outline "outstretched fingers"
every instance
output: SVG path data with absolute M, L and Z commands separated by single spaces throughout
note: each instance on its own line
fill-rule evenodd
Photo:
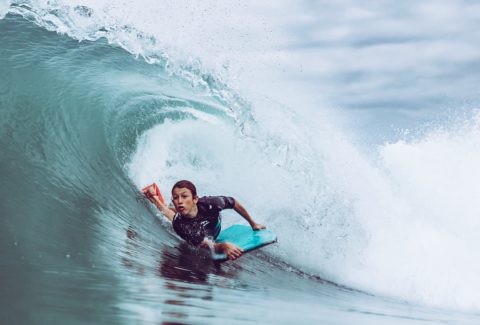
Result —
M 255 223 L 252 227 L 253 230 L 259 230 L 266 229 L 266 226 L 263 225 L 258 223 Z
M 233 260 L 240 257 L 242 255 L 241 251 L 238 250 L 234 250 L 230 252 L 229 257 L 232 261 Z
M 227 255 L 230 260 L 233 260 L 238 258 L 243 254 L 243 250 L 241 249 L 237 246 L 233 244 L 228 243 L 225 250 Z

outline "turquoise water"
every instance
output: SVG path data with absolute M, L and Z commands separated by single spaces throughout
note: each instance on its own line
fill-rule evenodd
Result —
M 459 130 L 435 131 L 409 142 L 408 138 L 398 140 L 395 132 L 383 135 L 396 140 L 385 144 L 378 138 L 373 141 L 380 144 L 373 163 L 319 115 L 304 115 L 300 109 L 292 111 L 282 103 L 254 94 L 243 96 L 221 76 L 201 69 L 196 62 L 177 66 L 165 53 L 135 56 L 124 43 L 105 38 L 80 40 L 57 32 L 58 24 L 42 25 L 33 11 L 13 6 L 24 15 L 8 14 L 0 22 L 0 155 L 1 273 L 1 322 L 16 324 L 155 323 L 215 324 L 236 323 L 415 324 L 427 323 L 478 324 L 477 263 L 470 264 L 476 253 L 475 195 L 469 195 L 475 179 L 470 173 L 477 160 L 478 124 L 473 118 Z M 251 253 L 234 262 L 214 265 L 208 256 L 181 243 L 163 219 L 140 197 L 138 189 L 156 180 L 165 194 L 178 178 L 192 179 L 204 194 L 230 194 L 241 200 L 256 217 L 279 235 L 279 243 Z M 454 203 L 442 206 L 443 193 L 433 191 L 439 183 L 457 188 L 458 199 L 450 192 L 445 193 Z M 443 212 L 457 211 L 455 227 Z M 239 221 L 233 214 L 224 217 L 226 225 Z M 446 160 L 440 153 L 450 154 L 452 149 L 458 159 Z M 87 7 L 75 7 L 76 12 L 88 17 Z M 443 160 L 442 168 L 428 161 Z M 265 103 L 266 111 L 257 109 Z

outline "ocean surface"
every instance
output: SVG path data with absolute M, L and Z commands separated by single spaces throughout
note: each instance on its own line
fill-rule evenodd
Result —
M 478 86 L 480 81 L 480 6 L 471 1 L 373 2 L 360 5 L 353 1 L 279 1 L 274 3 L 191 1 L 1 1 L 0 9 L 0 324 L 473 324 L 480 324 L 480 119 Z M 257 221 L 278 233 L 278 242 L 229 262 L 215 265 L 206 252 L 187 246 L 174 233 L 168 223 L 140 194 L 139 189 L 156 181 L 168 201 L 172 185 L 181 178 L 195 182 L 200 195 L 230 195 L 240 201 Z M 223 215 L 223 226 L 246 222 L 228 210 Z

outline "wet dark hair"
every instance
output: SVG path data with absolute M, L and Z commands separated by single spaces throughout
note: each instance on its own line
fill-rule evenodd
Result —
M 197 193 L 195 185 L 191 182 L 187 180 L 181 180 L 177 182 L 176 182 L 172 188 L 172 195 L 175 188 L 186 188 L 190 190 L 192 194 L 193 198 L 197 197 Z

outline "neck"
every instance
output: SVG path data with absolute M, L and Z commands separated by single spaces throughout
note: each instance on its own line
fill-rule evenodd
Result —
M 194 205 L 192 209 L 188 214 L 184 215 L 185 217 L 190 218 L 194 218 L 196 217 L 198 213 L 198 209 L 196 205 Z

